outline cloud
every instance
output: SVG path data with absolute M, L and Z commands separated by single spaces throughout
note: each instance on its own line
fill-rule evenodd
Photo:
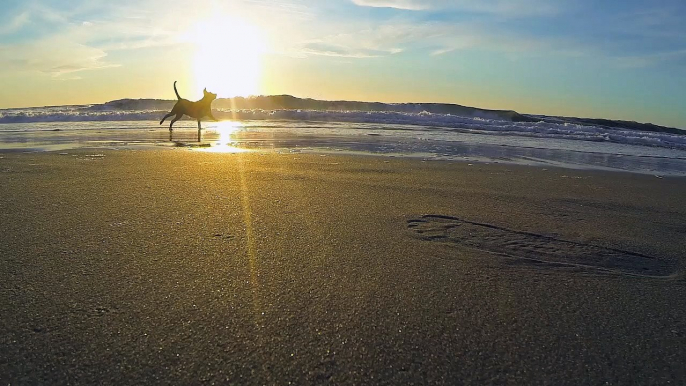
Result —
M 686 10 L 686 6 L 622 8 L 622 12 L 594 12 L 591 3 L 577 4 L 573 12 L 563 0 L 552 0 L 550 8 L 515 10 L 527 4 L 532 5 L 540 4 L 539 0 L 519 0 L 507 1 L 489 0 L 481 2 L 462 0 L 447 1 L 435 0 L 349 0 L 361 6 L 388 7 L 409 10 L 407 14 L 394 15 L 387 19 L 375 19 L 376 25 L 370 26 L 361 22 L 334 26 L 346 32 L 319 37 L 320 42 L 338 47 L 338 52 L 373 53 L 369 55 L 350 55 L 359 58 L 390 55 L 393 49 L 439 57 L 463 50 L 475 50 L 495 52 L 506 55 L 511 59 L 530 57 L 545 57 L 576 58 L 591 61 L 601 60 L 608 65 L 620 68 L 638 68 L 665 65 L 682 65 L 686 60 L 686 32 L 683 28 L 682 16 Z M 561 9 L 573 16 L 553 17 L 544 25 L 560 25 L 552 33 L 541 34 L 541 23 L 529 27 L 528 21 L 514 20 L 502 16 L 514 12 L 521 16 L 527 12 L 531 15 L 547 13 L 551 15 Z M 438 20 L 431 15 L 420 15 L 419 10 L 455 10 L 459 8 L 492 12 L 477 18 L 454 18 L 449 15 Z M 578 18 L 579 14 L 588 15 L 582 19 Z
M 322 42 L 311 42 L 306 44 L 301 48 L 300 52 L 305 55 L 315 55 L 336 57 L 359 58 L 369 58 L 385 56 L 401 52 L 403 50 L 397 49 L 377 49 L 358 47 L 348 47 L 340 45 Z
M 122 0 L 116 2 L 69 0 L 69 7 L 59 7 L 60 2 L 36 1 L 16 1 L 17 5 L 10 12 L 16 15 L 0 25 L 0 64 L 0 72 L 5 73 L 29 71 L 50 75 L 54 79 L 74 79 L 80 72 L 112 68 L 121 64 L 111 62 L 112 53 L 119 52 L 118 57 L 133 58 L 136 54 L 121 52 L 188 44 L 181 37 L 192 25 L 214 13 L 224 13 L 232 15 L 239 11 L 248 14 L 259 15 L 261 19 L 280 20 L 274 27 L 292 23 L 292 19 L 284 20 L 284 15 L 298 19 L 306 18 L 308 8 L 290 1 L 244 0 L 222 3 L 206 0 L 176 0 L 171 2 L 167 0 Z M 371 51 L 346 52 L 329 48 L 311 46 L 310 53 L 357 56 L 372 56 L 377 54 Z M 185 9 L 184 14 L 181 18 L 174 9 Z M 15 33 L 22 33 L 4 38 L 4 34 Z
M 404 0 L 352 0 L 356 5 L 363 6 L 385 8 L 393 8 L 407 10 L 424 10 L 432 8 L 432 2 L 428 1 Z
M 151 15 L 141 3 L 141 8 L 134 10 L 124 7 L 112 8 L 104 3 L 95 2 L 91 3 L 77 4 L 67 9 L 57 9 L 40 2 L 30 2 L 22 9 L 17 9 L 17 15 L 11 21 L 0 28 L 0 33 L 21 32 L 27 31 L 20 40 L 0 46 L 0 72 L 14 72 L 31 71 L 49 75 L 55 79 L 63 80 L 77 78 L 75 74 L 83 71 L 98 70 L 120 66 L 107 60 L 109 51 L 126 50 L 168 45 L 177 42 L 172 38 L 179 33 L 173 30 L 172 23 L 156 20 L 151 21 Z
M 369 28 L 357 28 L 357 26 L 349 26 L 356 31 L 329 35 L 316 40 L 307 41 L 299 47 L 297 56 L 301 57 L 315 55 L 361 58 L 388 56 L 407 51 L 424 52 L 428 55 L 437 56 L 459 50 L 472 49 L 490 50 L 512 54 L 522 54 L 546 51 L 574 51 L 579 49 L 571 42 L 564 42 L 559 39 L 547 39 L 542 37 L 518 35 L 480 23 L 464 23 L 428 22 L 420 23 L 401 22 L 397 23 L 389 23 Z
M 393 8 L 403 10 L 415 11 L 438 10 L 458 10 L 479 13 L 495 14 L 514 17 L 525 16 L 548 15 L 554 15 L 560 13 L 565 6 L 565 1 L 559 0 L 350 0 L 355 4 L 359 6 L 386 8 Z
M 4 35 L 16 32 L 29 22 L 30 13 L 27 11 L 25 11 L 20 13 L 14 17 L 8 22 L 0 24 L 0 35 Z
M 446 54 L 452 52 L 456 50 L 455 48 L 445 47 L 447 48 L 443 48 L 437 49 L 431 52 L 431 56 L 438 56 Z
M 587 56 L 600 59 L 614 67 L 623 68 L 645 68 L 664 65 L 683 65 L 686 51 L 686 30 L 683 26 L 683 18 L 686 13 L 686 5 L 682 2 L 671 2 L 667 1 L 653 6 L 629 6 L 617 5 L 616 9 L 607 10 L 603 13 L 592 12 L 590 7 L 585 9 L 587 17 L 575 23 L 584 27 L 575 29 L 576 34 L 575 38 L 584 45 L 584 51 Z
M 24 44 L 0 46 L 0 63 L 5 71 L 32 71 L 48 74 L 55 78 L 59 78 L 63 75 L 89 70 L 116 67 L 117 64 L 105 62 L 107 54 L 103 51 L 95 48 L 65 40 L 61 38 L 52 38 Z
M 627 56 L 620 56 L 615 58 L 619 67 L 626 68 L 642 68 L 649 67 L 663 63 L 668 62 L 682 61 L 686 60 L 686 48 L 678 50 L 641 55 Z

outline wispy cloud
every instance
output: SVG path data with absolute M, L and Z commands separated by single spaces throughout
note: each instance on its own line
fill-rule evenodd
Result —
M 686 11 L 686 4 L 677 5 L 664 5 L 626 11 L 620 13 L 609 20 L 609 28 L 617 32 L 625 34 L 640 35 L 658 38 L 680 38 L 682 42 L 686 42 L 686 29 L 683 24 L 683 16 Z
M 437 49 L 431 52 L 431 56 L 438 56 L 446 54 L 452 52 L 456 50 L 455 48 L 440 48 L 442 49 Z
M 380 20 L 379 26 L 352 32 L 357 37 L 341 44 L 353 49 L 360 42 L 374 42 L 374 48 L 381 50 L 388 47 L 396 47 L 405 51 L 418 50 L 436 57 L 467 49 L 476 49 L 504 53 L 509 58 L 531 55 L 585 58 L 592 61 L 602 60 L 609 65 L 621 68 L 634 68 L 677 63 L 684 59 L 683 54 L 686 49 L 686 30 L 683 26 L 683 16 L 686 12 L 686 4 L 676 1 L 666 1 L 654 6 L 624 6 L 617 4 L 605 6 L 601 11 L 593 3 L 582 1 L 572 3 L 565 0 L 483 0 L 348 0 L 359 6 L 391 8 L 408 11 Z M 520 18 L 544 16 L 533 23 Z M 480 15 L 465 18 L 464 13 L 455 11 L 461 11 Z M 334 36 L 328 36 L 324 41 L 336 41 Z M 403 22 L 398 22 L 398 16 L 405 18 Z
M 428 1 L 404 0 L 351 0 L 356 4 L 362 6 L 385 8 L 393 8 L 407 10 L 424 10 L 432 8 L 432 2 Z
M 402 52 L 402 50 L 397 48 L 385 49 L 379 49 L 359 47 L 350 47 L 318 41 L 319 42 L 311 42 L 304 44 L 300 51 L 303 55 L 314 55 L 338 57 L 357 58 L 369 58 L 386 56 Z
M 645 68 L 667 62 L 681 61 L 682 63 L 686 63 L 686 47 L 685 49 L 663 52 L 654 53 L 645 55 L 626 56 L 622 56 L 615 58 L 618 66 L 626 68 Z
M 7 22 L 0 25 L 0 35 L 10 34 L 17 31 L 29 22 L 30 13 L 27 11 L 23 11 L 13 17 Z
M 115 67 L 119 65 L 112 63 L 108 63 L 105 59 L 107 55 L 104 51 L 80 44 L 58 38 L 52 38 L 26 44 L 0 46 L 0 62 L 5 71 L 34 71 L 50 75 L 55 78 L 59 78 L 63 75 L 88 70 L 92 70 Z
M 350 0 L 355 4 L 361 6 L 385 8 L 393 8 L 403 10 L 417 11 L 428 10 L 463 10 L 472 12 L 496 14 L 510 16 L 545 15 L 551 15 L 559 13 L 566 4 L 559 0 L 444 0 Z
M 0 28 L 0 35 L 17 32 L 20 38 L 0 40 L 0 72 L 17 71 L 31 71 L 51 75 L 56 79 L 72 79 L 79 71 L 109 69 L 119 65 L 110 59 L 116 51 L 118 57 L 133 57 L 124 51 L 139 51 L 159 47 L 187 45 L 184 33 L 202 20 L 217 14 L 225 14 L 247 19 L 252 18 L 263 24 L 262 28 L 273 33 L 281 51 L 301 50 L 303 54 L 354 57 L 367 57 L 388 54 L 385 50 L 368 49 L 357 47 L 348 49 L 331 44 L 327 46 L 314 44 L 316 33 L 304 34 L 296 38 L 294 23 L 315 18 L 308 0 L 235 0 L 224 2 L 209 0 L 122 0 L 115 2 L 76 0 L 64 0 L 48 1 L 36 0 L 22 3 L 12 9 L 14 16 Z M 228 47 L 234 37 L 226 36 Z M 68 7 L 60 6 L 60 2 L 69 3 Z M 185 10 L 181 15 L 177 10 Z
M 410 22 L 390 22 L 378 26 L 365 28 L 356 28 L 359 26 L 350 26 L 351 31 L 328 35 L 314 41 L 308 41 L 299 48 L 300 56 L 317 55 L 365 58 L 387 56 L 403 52 L 413 52 L 425 55 L 438 56 L 459 50 L 472 49 L 488 50 L 514 54 L 524 54 L 545 51 L 577 48 L 573 44 L 556 39 L 548 39 L 540 37 L 512 34 L 480 23 Z
M 650 6 L 620 6 L 604 10 L 604 12 L 592 12 L 593 8 L 585 7 L 586 17 L 572 24 L 578 32 L 575 37 L 586 54 L 596 59 L 609 60 L 609 65 L 620 68 L 646 68 L 664 65 L 684 64 L 686 49 L 686 29 L 683 25 L 683 19 L 686 12 L 686 3 L 666 0 Z
M 17 15 L 0 32 L 12 32 L 19 33 L 21 38 L 16 42 L 0 45 L 0 71 L 33 72 L 47 74 L 57 80 L 75 79 L 78 72 L 110 68 L 120 66 L 107 60 L 110 51 L 142 48 L 170 44 L 170 32 L 155 23 L 151 23 L 149 16 L 139 19 L 128 17 L 136 13 L 93 12 L 93 4 L 65 9 L 57 9 L 38 2 L 30 2 L 22 9 L 17 10 Z

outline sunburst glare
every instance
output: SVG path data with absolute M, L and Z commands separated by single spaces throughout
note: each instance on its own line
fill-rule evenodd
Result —
M 244 128 L 240 122 L 230 121 L 223 121 L 217 123 L 215 128 L 218 138 L 216 141 L 214 146 L 208 148 L 204 148 L 203 151 L 209 152 L 228 153 L 238 153 L 247 152 L 250 150 L 241 148 L 235 146 L 236 142 L 234 138 L 234 134 Z
M 226 14 L 221 14 L 202 20 L 193 26 L 185 36 L 196 48 L 193 65 L 193 77 L 197 88 L 201 89 L 206 87 L 210 91 L 217 93 L 221 97 L 245 96 L 259 94 L 262 71 L 262 58 L 267 49 L 266 40 L 259 28 L 243 20 Z

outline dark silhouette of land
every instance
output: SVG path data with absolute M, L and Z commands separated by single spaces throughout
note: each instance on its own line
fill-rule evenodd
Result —
M 213 107 L 221 109 L 244 110 L 258 109 L 269 110 L 325 110 L 348 111 L 370 111 L 416 113 L 424 112 L 491 119 L 498 119 L 515 122 L 535 122 L 570 123 L 589 126 L 599 126 L 611 129 L 620 129 L 677 134 L 686 134 L 686 130 L 647 123 L 641 123 L 632 121 L 603 119 L 535 115 L 523 114 L 510 110 L 492 110 L 446 103 L 391 103 L 348 101 L 330 101 L 296 97 L 288 95 L 275 95 L 273 96 L 237 97 L 233 98 L 219 98 L 213 103 Z M 91 109 L 152 110 L 169 110 L 175 102 L 167 100 L 153 99 L 122 99 L 92 106 Z

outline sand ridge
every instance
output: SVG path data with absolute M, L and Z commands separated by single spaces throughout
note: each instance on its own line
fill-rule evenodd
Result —
M 571 266 L 595 269 L 600 271 L 648 277 L 663 278 L 676 276 L 677 272 L 675 265 L 659 258 L 638 253 L 557 238 L 535 233 L 513 230 L 493 225 L 463 220 L 452 216 L 436 215 L 424 215 L 419 218 L 408 220 L 408 228 L 415 235 L 423 240 L 434 241 L 483 250 L 494 254 L 517 258 L 526 263 L 539 265 L 544 264 L 550 266 Z

